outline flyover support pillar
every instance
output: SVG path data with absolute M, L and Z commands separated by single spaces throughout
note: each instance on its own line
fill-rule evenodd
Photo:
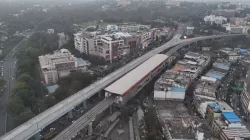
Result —
M 38 132 L 34 135 L 34 139 L 37 140 L 41 140 L 41 138 L 40 131 Z
M 88 105 L 87 107 L 87 100 L 83 101 L 82 105 L 83 103 L 83 109 L 87 109 Z
M 111 105 L 109 108 L 109 113 L 112 114 L 113 112 L 113 107 Z
M 72 110 L 68 112 L 68 116 L 71 120 L 73 118 L 73 114 Z
M 92 127 L 93 123 L 92 121 L 91 121 L 88 126 L 88 136 L 91 136 L 93 132 L 93 125 Z
M 98 96 L 101 100 L 102 96 L 102 91 L 99 91 L 98 94 Z

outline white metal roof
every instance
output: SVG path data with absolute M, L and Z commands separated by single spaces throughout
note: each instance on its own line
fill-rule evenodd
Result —
M 156 55 L 152 57 L 140 65 L 130 72 L 125 75 L 115 82 L 106 88 L 105 87 L 105 91 L 121 95 L 127 94 L 125 93 L 134 86 L 141 80 L 150 72 L 154 70 L 154 69 L 165 61 L 168 57 L 167 55 L 161 54 L 156 54 Z

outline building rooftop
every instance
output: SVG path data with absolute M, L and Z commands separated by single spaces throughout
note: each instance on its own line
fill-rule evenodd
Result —
M 224 70 L 228 71 L 230 69 L 230 65 L 222 63 L 219 63 L 215 62 L 214 64 L 213 62 L 213 67 Z
M 58 84 L 53 84 L 55 85 L 48 86 L 46 87 L 48 91 L 49 94 L 54 93 L 59 86 Z
M 196 57 L 200 57 L 201 55 L 201 54 L 189 51 L 189 52 L 185 54 L 185 56 L 188 55 L 189 56 Z
M 138 84 L 139 81 L 144 79 L 150 72 L 155 70 L 156 66 L 157 67 L 164 62 L 168 57 L 167 55 L 159 54 L 157 54 L 146 61 L 128 73 L 106 88 L 105 87 L 105 91 L 123 96 L 124 95 L 131 89 Z
M 222 112 L 222 114 L 229 123 L 240 123 L 241 121 L 239 117 L 233 112 Z
M 191 79 L 190 77 L 185 75 L 181 75 L 177 73 L 175 73 L 170 70 L 167 71 L 161 75 L 161 76 L 156 82 L 154 86 L 154 90 L 161 91 L 165 91 L 169 89 L 169 90 L 173 88 L 174 87 L 183 88 L 185 89 L 188 85 L 189 84 Z
M 196 74 L 202 66 L 197 63 L 203 62 L 201 63 L 203 64 L 206 60 L 206 56 L 203 57 L 198 60 L 197 61 L 197 62 L 185 59 L 178 61 L 176 65 L 170 70 L 165 71 L 161 76 L 156 82 L 154 86 L 154 90 L 159 91 L 165 91 L 170 90 L 172 91 L 176 89 L 177 88 L 182 91 L 186 89 L 189 85 L 192 80 Z M 191 53 L 193 53 L 192 51 Z
M 209 103 L 208 106 L 212 108 L 210 109 L 213 109 L 216 113 L 225 112 L 233 112 L 233 110 L 227 103 L 223 102 L 219 102 L 215 103 L 216 102 L 212 103 Z
M 222 130 L 225 135 L 230 139 L 240 138 L 244 139 L 242 138 L 249 138 L 250 137 L 250 133 L 248 129 L 244 128 L 240 129 L 234 128 L 236 129 L 224 129 Z
M 206 96 L 216 98 L 216 94 L 215 93 L 218 86 L 220 82 L 218 81 L 214 82 L 202 80 L 199 80 L 198 83 L 195 88 L 195 95 Z
M 224 77 L 226 73 L 218 72 L 220 71 L 210 70 L 208 73 L 207 72 L 205 76 L 217 79 L 218 80 L 220 80 Z
M 197 116 L 193 116 L 189 115 L 187 108 L 185 107 L 183 102 L 173 101 L 157 101 L 155 102 L 156 104 L 157 110 L 159 117 L 162 121 L 164 121 L 163 127 L 169 131 L 173 139 L 195 139 L 195 137 L 197 130 L 202 133 L 204 133 L 204 137 L 206 138 L 210 138 L 212 137 L 212 133 L 208 130 L 203 123 L 203 121 Z
M 67 49 L 62 49 L 59 51 L 54 51 L 54 53 L 53 54 L 49 54 L 43 55 L 38 57 L 40 65 L 42 69 L 55 69 L 55 64 L 65 63 L 72 62 L 76 62 L 77 60 L 75 56 L 70 53 Z
M 185 68 L 185 66 L 184 65 L 176 64 L 172 69 L 173 71 L 178 72 L 179 72 Z

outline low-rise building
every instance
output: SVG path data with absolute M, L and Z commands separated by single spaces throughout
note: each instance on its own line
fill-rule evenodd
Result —
M 56 83 L 60 75 L 65 75 L 63 74 L 68 73 L 72 70 L 76 70 L 78 67 L 77 58 L 73 55 L 66 49 L 61 49 L 60 51 L 56 51 L 52 54 L 48 54 L 40 56 L 39 57 L 39 62 L 42 74 L 43 74 L 43 77 L 46 84 L 52 84 Z
M 215 15 L 217 15 L 222 16 L 227 18 L 234 17 L 235 17 L 235 15 L 237 11 L 238 10 L 232 9 L 219 9 L 217 10 L 212 10 L 212 14 Z
M 185 96 L 185 92 L 190 83 L 191 77 L 183 75 L 180 75 L 174 72 L 170 71 L 166 71 L 156 82 L 154 88 L 154 99 L 157 100 L 184 100 Z
M 237 138 L 248 138 L 250 137 L 250 133 L 249 131 L 243 123 L 242 123 L 240 118 L 235 114 L 233 110 L 229 105 L 224 102 L 220 102 L 216 103 L 209 103 L 207 107 L 206 115 L 205 116 L 205 120 L 212 130 L 215 136 L 219 137 L 219 139 L 224 140 L 231 140 Z
M 204 122 L 197 116 L 193 116 L 189 115 L 187 108 L 185 107 L 183 102 L 173 101 L 156 101 L 155 104 L 158 118 L 162 126 L 162 130 L 163 134 L 167 140 L 188 139 L 195 139 L 200 140 L 207 139 L 212 137 L 212 134 L 210 130 L 206 127 Z
M 245 18 L 232 17 L 231 19 L 230 17 L 230 24 L 238 26 L 243 26 L 247 25 L 247 22 Z
M 206 118 L 205 117 L 207 106 L 209 103 L 213 103 L 216 101 L 213 99 L 209 98 L 205 98 L 198 96 L 194 96 L 193 98 L 193 102 L 194 106 L 199 114 L 200 114 L 202 118 Z
M 107 31 L 118 31 L 118 26 L 116 25 L 107 25 L 107 29 L 106 27 Z
M 250 27 L 248 26 L 238 26 L 232 25 L 228 24 L 230 25 L 226 25 L 222 26 L 225 27 L 227 32 L 234 34 L 248 34 Z
M 164 73 L 161 76 L 156 82 L 154 88 L 154 99 L 157 100 L 184 100 L 186 91 L 193 79 L 197 77 L 202 70 L 207 66 L 210 61 L 210 57 L 205 55 L 202 55 L 195 53 L 188 52 L 185 56 L 187 58 L 192 58 L 190 59 L 185 59 L 178 61 L 176 65 L 170 70 L 168 70 Z M 193 58 L 197 58 L 195 62 Z
M 227 18 L 226 18 L 222 16 L 208 15 L 210 16 L 205 16 L 204 19 L 205 22 L 211 24 L 215 23 L 216 24 L 220 24 L 221 25 L 226 23 L 227 22 Z
M 216 90 L 220 82 L 218 81 L 217 80 L 217 79 L 209 77 L 203 76 L 202 76 L 200 80 L 196 83 L 198 83 L 195 88 L 194 95 L 194 96 L 198 96 L 200 97 L 209 99 L 214 100 L 216 99 Z
M 189 51 L 189 52 L 185 54 L 184 58 L 198 60 L 196 59 L 200 59 L 201 54 Z
M 142 30 L 148 30 L 152 27 L 150 25 L 146 25 L 136 24 L 123 24 L 119 25 L 119 30 L 122 32 L 130 32 L 128 33 L 134 32 L 138 32 Z

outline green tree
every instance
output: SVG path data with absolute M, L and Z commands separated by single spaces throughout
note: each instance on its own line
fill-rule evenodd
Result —
M 35 116 L 35 115 L 30 109 L 26 108 L 22 113 L 17 116 L 14 117 L 14 120 L 17 125 L 21 125 L 22 123 L 27 121 Z
M 22 101 L 25 107 L 32 107 L 33 103 L 32 105 L 34 99 L 34 95 L 35 95 L 33 90 L 27 89 L 18 89 L 17 91 L 13 93 L 13 96 L 18 96 Z
M 8 104 L 7 108 L 7 112 L 12 116 L 17 116 L 21 114 L 21 113 L 25 111 L 25 107 L 22 101 L 19 97 L 15 97 L 13 98 L 12 98 Z
M 25 73 L 23 75 L 22 73 L 19 77 L 18 75 L 17 81 L 21 82 L 32 83 L 34 82 L 34 80 L 29 74 Z
M 17 82 L 13 88 L 12 93 L 16 93 L 17 92 L 21 89 L 30 89 L 30 88 L 27 84 L 26 82 Z
M 54 96 L 48 95 L 45 99 L 45 103 L 47 107 L 48 108 L 54 106 L 57 102 L 57 101 Z

